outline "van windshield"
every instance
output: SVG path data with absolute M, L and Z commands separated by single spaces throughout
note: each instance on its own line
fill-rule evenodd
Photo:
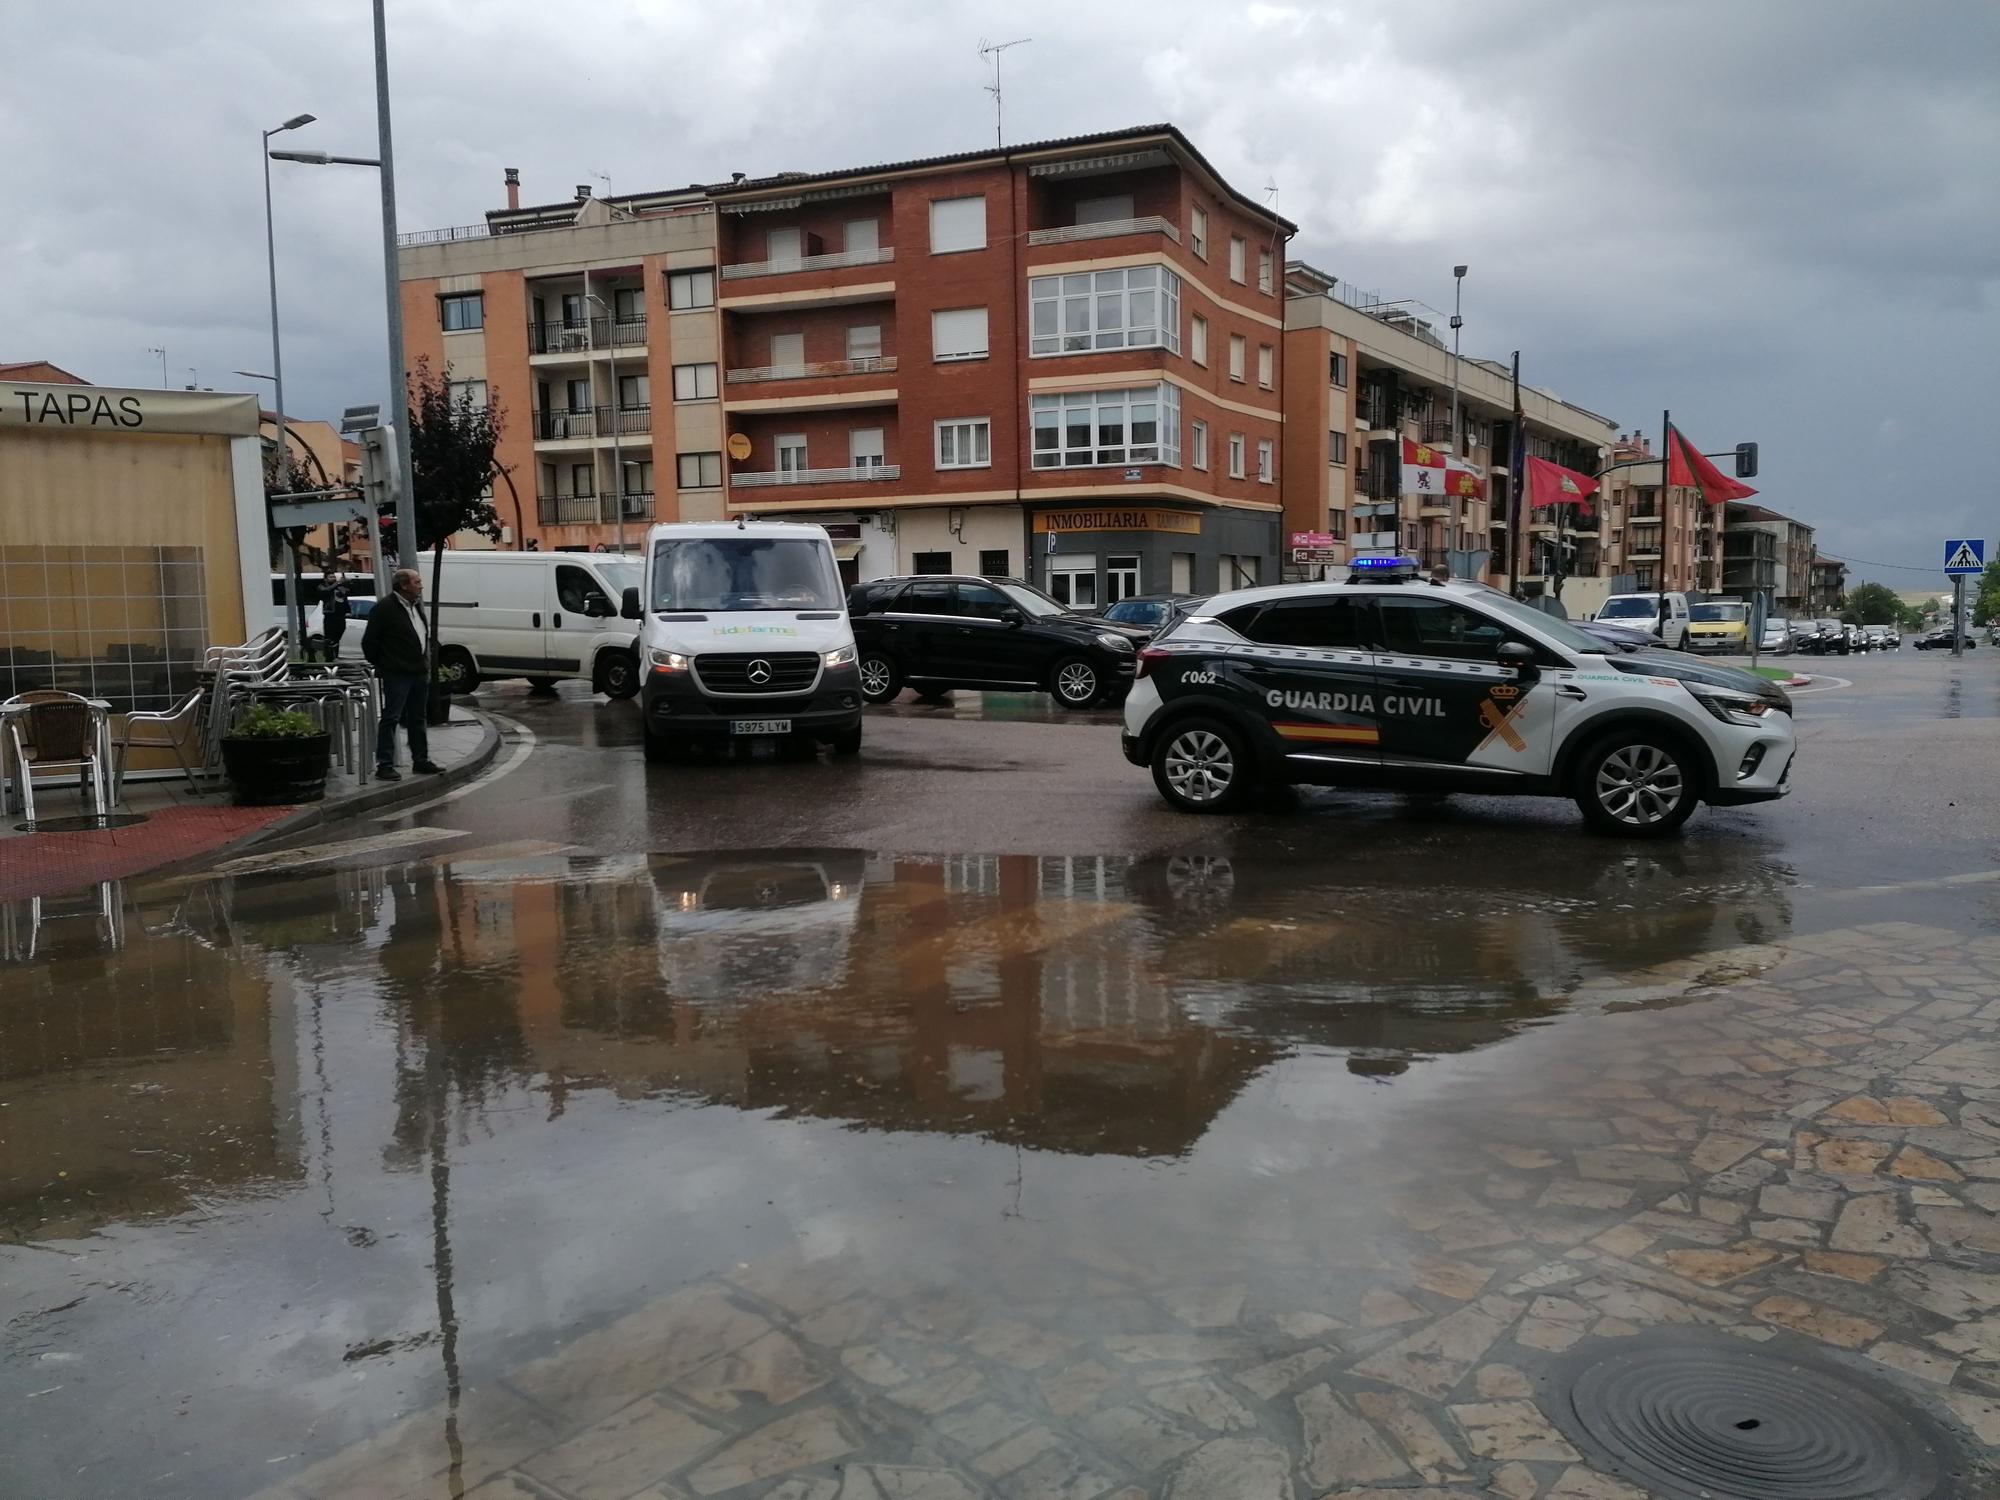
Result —
M 821 541 L 747 535 L 661 540 L 656 544 L 652 561 L 651 608 L 657 612 L 700 611 L 704 612 L 841 610 L 842 592 L 829 548 Z
M 615 603 L 625 588 L 640 588 L 643 583 L 643 565 L 638 559 L 620 560 L 609 560 L 594 557 L 593 564 L 606 583 L 610 585 Z
M 1692 606 L 1689 613 L 1691 621 L 1705 623 L 1741 623 L 1747 619 L 1747 606 L 1741 603 L 1705 603 Z
M 1608 599 L 1597 613 L 1597 619 L 1604 620 L 1640 619 L 1650 620 L 1658 618 L 1659 606 L 1657 599 L 1643 596 L 1621 596 Z

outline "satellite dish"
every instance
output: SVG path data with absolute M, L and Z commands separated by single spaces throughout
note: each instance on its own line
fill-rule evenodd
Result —
M 745 434 L 739 432 L 730 435 L 727 441 L 727 452 L 732 459 L 739 462 L 746 460 L 751 456 L 753 446 L 750 438 Z

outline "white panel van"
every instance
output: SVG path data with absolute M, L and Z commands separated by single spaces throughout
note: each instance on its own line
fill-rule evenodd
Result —
M 438 616 L 439 673 L 455 692 L 472 692 L 481 682 L 522 677 L 540 686 L 574 678 L 613 698 L 630 698 L 640 689 L 636 626 L 619 615 L 623 591 L 640 583 L 641 563 L 635 558 L 589 553 L 464 550 L 444 552 Z M 433 555 L 418 559 L 428 591 L 433 575 Z

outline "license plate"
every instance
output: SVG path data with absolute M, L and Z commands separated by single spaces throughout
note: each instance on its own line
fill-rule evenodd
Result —
M 731 734 L 739 736 L 781 735 L 791 733 L 793 723 L 788 719 L 770 719 L 754 720 L 747 719 L 732 721 Z

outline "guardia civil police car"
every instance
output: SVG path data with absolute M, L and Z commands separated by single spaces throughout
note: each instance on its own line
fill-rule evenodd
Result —
M 1188 812 L 1230 811 L 1260 782 L 1573 797 L 1593 827 L 1627 837 L 1658 837 L 1681 827 L 1699 802 L 1731 806 L 1786 796 L 1795 746 L 1790 700 L 1777 685 L 1738 670 L 1664 651 L 1624 652 L 1481 584 L 1422 580 L 1408 559 L 1362 558 L 1346 582 L 1253 588 L 1215 596 L 1142 652 L 1125 710 L 1123 749 L 1131 763 L 1148 767 L 1168 804 Z

